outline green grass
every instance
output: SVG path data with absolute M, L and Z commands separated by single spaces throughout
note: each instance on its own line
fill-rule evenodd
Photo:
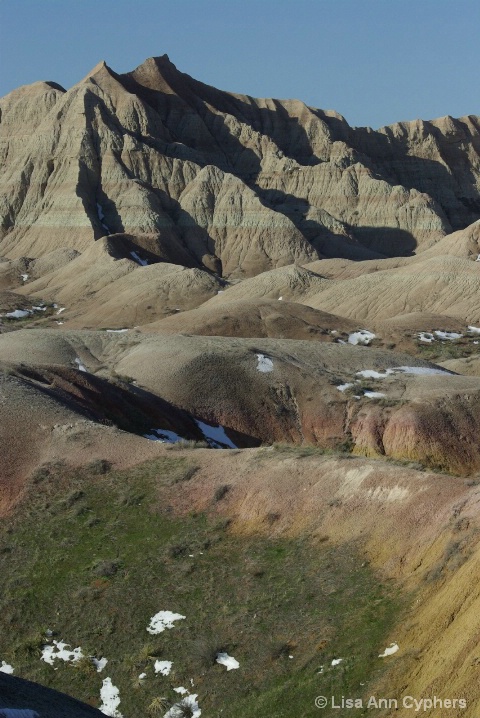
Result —
M 0 658 L 14 665 L 15 674 L 58 689 L 98 707 L 102 678 L 109 676 L 120 691 L 120 710 L 125 718 L 148 715 L 147 706 L 180 700 L 172 688 L 183 685 L 198 694 L 202 715 L 235 718 L 310 716 L 320 715 L 313 702 L 317 694 L 359 695 L 385 665 L 378 658 L 401 607 L 389 588 L 381 583 L 353 545 L 333 546 L 326 540 L 313 546 L 306 538 L 284 539 L 234 536 L 227 520 L 194 513 L 181 518 L 175 516 L 165 496 L 194 476 L 192 462 L 182 457 L 167 457 L 122 473 L 93 465 L 81 471 L 55 464 L 36 474 L 22 506 L 0 527 L 0 574 L 3 580 L 0 601 Z M 57 662 L 58 671 L 39 659 L 46 630 L 75 647 L 80 645 L 86 654 L 108 657 L 107 668 L 98 675 L 87 659 L 73 665 Z M 160 610 L 170 610 L 187 616 L 172 629 L 154 637 L 145 630 L 152 616 Z M 228 672 L 213 659 L 219 650 L 226 650 L 240 662 L 240 669 Z M 173 661 L 172 673 L 166 677 L 152 673 L 156 658 Z M 344 716 L 343 710 L 322 711 L 321 716 Z M 345 658 L 338 668 L 330 668 L 332 658 Z M 137 676 L 146 671 L 147 679 L 140 684 Z
M 435 341 L 430 343 L 417 342 L 418 352 L 420 357 L 425 360 L 435 362 L 469 357 L 479 353 L 479 345 L 472 343 L 478 339 L 474 336 L 465 336 L 460 339 L 454 340 Z

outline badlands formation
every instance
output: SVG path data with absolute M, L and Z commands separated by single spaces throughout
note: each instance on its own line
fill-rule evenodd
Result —
M 163 56 L 149 59 L 132 72 L 119 75 L 103 62 L 69 91 L 50 81 L 21 87 L 0 100 L 0 449 L 3 459 L 0 481 L 0 573 L 9 578 L 1 609 L 0 679 L 0 713 L 17 708 L 45 717 L 61 715 L 42 689 L 14 680 L 9 673 L 68 693 L 90 705 L 74 715 L 148 716 L 216 715 L 230 705 L 232 717 L 315 715 L 314 698 L 325 690 L 360 698 L 375 694 L 399 699 L 397 716 L 412 715 L 400 696 L 465 700 L 442 713 L 427 705 L 422 715 L 477 718 L 480 713 L 480 540 L 480 117 L 398 123 L 378 130 L 351 127 L 341 115 L 289 100 L 259 99 L 218 90 L 188 77 Z M 250 610 L 247 596 L 218 604 L 214 618 L 199 603 L 214 604 L 213 575 L 222 585 L 242 581 L 261 604 L 266 595 L 276 596 L 257 627 L 240 617 Z M 154 613 L 173 604 L 192 623 L 176 644 L 148 643 L 145 627 Z M 45 659 L 61 641 L 88 645 L 81 657 L 68 651 L 58 672 Z M 279 558 L 300 603 L 296 604 L 267 561 Z M 215 645 L 198 646 L 194 620 L 205 635 L 215 620 Z M 152 548 L 143 521 L 161 545 L 162 566 L 147 558 Z M 220 546 L 232 551 L 231 575 L 214 573 L 225 558 Z M 106 674 L 93 662 L 97 651 L 110 651 Z M 29 592 L 50 597 L 35 613 Z M 42 524 L 44 547 L 27 543 Z M 279 640 L 276 648 L 257 648 L 270 633 Z M 200 525 L 200 516 L 212 534 L 199 545 Z M 348 586 L 332 568 L 338 562 L 350 577 Z M 168 649 L 183 662 L 170 673 Z M 332 609 L 332 595 L 339 596 L 343 619 Z M 321 572 L 328 577 L 320 588 L 311 580 Z M 202 567 L 210 551 L 215 558 L 205 575 Z M 356 564 L 368 570 L 368 580 L 356 576 Z M 322 715 L 350 715 L 327 707 Z M 140 594 L 156 599 L 134 604 Z M 54 568 L 42 567 L 47 552 Z

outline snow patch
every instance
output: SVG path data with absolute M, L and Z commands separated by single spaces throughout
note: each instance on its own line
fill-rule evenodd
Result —
M 139 256 L 137 252 L 133 251 L 131 253 L 130 251 L 130 256 L 141 266 L 146 266 L 148 265 L 148 261 L 143 259 Z
M 417 335 L 419 340 L 426 343 L 431 343 L 436 340 L 432 333 L 428 332 L 421 332 Z
M 387 395 L 381 392 L 369 391 L 364 391 L 363 395 L 371 399 L 382 398 L 386 396 Z
M 435 329 L 434 334 L 441 339 L 443 339 L 453 341 L 457 339 L 463 338 L 463 334 L 453 332 L 449 332 L 437 330 L 436 331 Z
M 197 700 L 197 694 L 192 694 L 183 698 L 181 702 L 173 705 L 165 715 L 164 718 L 182 718 L 185 714 L 183 708 L 184 706 L 188 706 L 192 711 L 192 718 L 198 718 L 201 714 L 201 710 L 199 707 Z
M 202 432 L 209 445 L 213 448 L 222 448 L 226 447 L 236 449 L 236 445 L 226 435 L 224 427 L 220 425 L 214 426 L 209 425 L 199 420 L 195 419 L 196 424 Z
M 343 658 L 339 658 L 337 659 L 333 659 L 331 663 L 331 667 L 332 665 L 333 667 L 340 664 L 343 660 Z
M 416 367 L 402 366 L 400 367 L 395 367 L 391 372 L 400 371 L 407 374 L 418 375 L 428 375 L 451 374 L 449 371 L 428 367 Z
M 76 662 L 81 659 L 84 655 L 80 647 L 70 650 L 69 650 L 69 645 L 62 641 L 53 640 L 53 645 L 45 645 L 42 650 L 42 654 L 41 659 L 54 667 L 55 660 L 61 660 L 65 662 Z
M 109 660 L 104 657 L 98 659 L 94 657 L 92 657 L 92 661 L 96 668 L 98 673 L 102 671 L 105 667 Z
M 357 376 L 360 376 L 364 378 L 384 378 L 391 374 L 392 370 L 391 369 L 387 369 L 385 373 L 378 372 L 374 370 L 364 370 L 357 372 L 356 373 Z
M 112 718 L 123 718 L 122 714 L 117 710 L 120 703 L 119 689 L 113 685 L 110 677 L 107 677 L 103 682 L 100 692 L 100 696 L 102 703 L 99 710 L 106 715 Z
M 78 368 L 78 370 L 83 372 L 87 372 L 87 370 L 83 364 L 82 364 L 81 360 L 77 357 L 76 359 L 75 357 L 75 364 L 77 364 Z
M 172 665 L 172 661 L 164 661 L 156 660 L 154 666 L 154 670 L 157 675 L 159 673 L 165 676 L 169 675 Z
M 399 647 L 397 643 L 393 643 L 388 647 L 386 648 L 382 654 L 379 654 L 379 657 L 386 657 L 392 655 L 398 651 Z
M 451 374 L 448 371 L 431 367 L 420 367 L 400 366 L 386 369 L 384 373 L 378 372 L 374 370 L 363 370 L 355 373 L 358 376 L 375 379 L 385 378 L 393 374 L 400 372 L 415 375 L 426 375 Z
M 367 330 L 361 330 L 350 334 L 348 338 L 348 343 L 355 345 L 361 344 L 364 345 L 369 345 L 372 340 L 376 338 L 375 334 Z
M 474 326 L 469 325 L 468 328 L 468 332 L 472 334 L 480 334 L 480 328 L 478 328 Z
M 0 668 L 0 672 L 8 674 L 13 674 L 14 670 L 13 668 L 14 667 L 2 660 Z
M 98 218 L 100 222 L 102 227 L 108 232 L 110 232 L 109 227 L 102 221 L 106 218 L 105 217 L 104 211 L 102 207 L 98 202 L 96 205 Z
M 28 280 L 29 276 L 28 274 L 21 274 L 20 277 L 22 278 L 23 282 L 26 282 Z
M 153 441 L 159 441 L 163 443 L 176 443 L 184 440 L 179 435 L 172 431 L 160 429 L 152 429 L 153 434 L 147 434 L 143 435 L 143 437 Z
M 227 668 L 227 672 L 231 670 L 238 669 L 240 665 L 238 661 L 234 658 L 230 656 L 225 652 L 217 653 L 216 661 L 218 664 L 223 665 Z
M 263 373 L 267 373 L 273 371 L 273 361 L 269 358 L 262 354 L 255 354 L 258 360 L 257 365 L 257 371 Z
M 61 307 L 61 309 L 60 307 L 56 313 L 58 315 L 65 311 L 66 308 L 65 307 Z
M 344 383 L 346 384 L 342 384 L 336 387 L 339 391 L 343 392 L 350 388 L 350 387 L 354 386 L 354 383 Z
M 6 317 L 11 318 L 17 319 L 26 317 L 27 316 L 32 313 L 30 310 L 25 310 L 17 309 L 13 311 L 5 314 Z
M 186 617 L 180 614 L 169 611 L 160 611 L 151 618 L 149 626 L 147 628 L 148 632 L 153 635 L 163 632 L 165 629 L 174 627 L 174 622 L 176 621 L 185 619 Z
M 128 329 L 126 328 L 122 329 L 107 329 L 106 332 L 109 333 L 123 333 L 128 332 Z
M 181 695 L 188 693 L 188 691 L 185 687 L 181 686 L 180 687 L 174 688 L 173 687 L 174 692 L 175 692 Z

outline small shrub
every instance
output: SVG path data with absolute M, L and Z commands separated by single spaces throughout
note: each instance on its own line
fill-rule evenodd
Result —
M 211 668 L 216 664 L 216 660 L 219 653 L 227 652 L 227 648 L 225 644 L 213 638 L 200 638 L 195 641 L 192 647 L 192 654 L 197 660 L 203 668 Z
M 111 462 L 105 459 L 98 459 L 93 461 L 86 465 L 86 470 L 93 474 L 98 475 L 106 474 L 111 470 L 112 466 Z
M 102 560 L 97 562 L 93 568 L 93 574 L 96 576 L 106 578 L 114 576 L 118 571 L 121 566 L 121 562 L 117 561 L 109 560 Z
M 219 486 L 215 491 L 214 496 L 214 500 L 217 502 L 221 501 L 226 495 L 229 491 L 231 487 L 227 484 L 226 484 Z
M 189 450 L 199 448 L 210 448 L 208 443 L 205 441 L 200 441 L 183 439 L 179 441 L 172 444 L 168 444 L 167 447 L 170 450 L 182 450 L 186 449 Z
M 147 708 L 147 713 L 151 716 L 155 716 L 163 714 L 170 708 L 170 704 L 167 698 L 163 697 L 155 697 L 152 701 Z
M 174 484 L 179 483 L 186 482 L 192 479 L 199 469 L 199 466 L 190 466 L 183 471 L 180 475 L 176 476 L 173 482 Z

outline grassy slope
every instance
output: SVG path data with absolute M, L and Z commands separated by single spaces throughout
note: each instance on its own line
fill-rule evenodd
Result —
M 202 715 L 237 718 L 308 716 L 320 715 L 313 702 L 316 695 L 360 696 L 385 665 L 377 657 L 398 614 L 399 602 L 363 562 L 354 545 L 332 546 L 326 541 L 313 545 L 305 539 L 272 539 L 234 536 L 226 523 L 200 514 L 177 518 L 162 499 L 162 487 L 192 479 L 194 454 L 191 459 L 165 457 L 127 472 L 105 471 L 97 464 L 78 472 L 59 465 L 34 477 L 28 495 L 13 517 L 0 527 L 0 573 L 3 585 L 0 600 L 0 658 L 14 665 L 15 674 L 56 688 L 98 707 L 101 682 L 108 675 L 120 690 L 120 710 L 125 718 L 147 715 L 154 698 L 166 697 L 171 704 L 179 699 L 172 689 L 183 685 L 198 694 Z M 75 665 L 57 662 L 58 671 L 39 659 L 46 630 L 54 630 L 54 638 L 82 648 L 85 654 L 108 657 L 109 663 L 103 673 L 96 673 L 87 659 Z M 187 616 L 172 629 L 153 637 L 146 630 L 149 620 L 158 610 L 170 610 Z M 228 672 L 213 660 L 218 650 L 226 650 L 240 661 L 240 669 Z M 153 664 L 156 659 L 174 661 L 170 676 L 154 675 Z M 348 716 L 352 711 L 322 710 L 322 716 Z M 332 658 L 345 658 L 338 668 L 330 668 Z M 147 679 L 139 685 L 138 675 L 146 671 Z

